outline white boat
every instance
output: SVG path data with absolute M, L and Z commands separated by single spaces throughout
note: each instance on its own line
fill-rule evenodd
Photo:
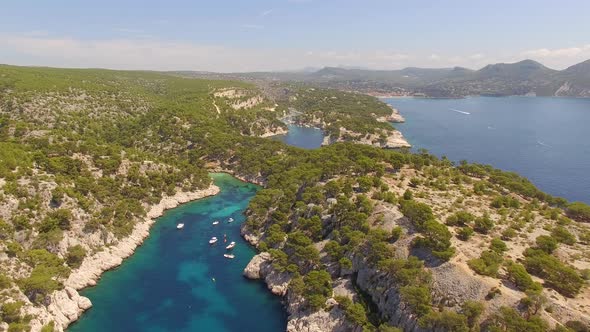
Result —
M 219 221 L 215 221 L 211 224 L 214 225 L 218 225 L 219 223 Z
M 233 240 L 227 247 L 226 245 L 226 249 L 229 250 L 234 248 L 236 244 Z
M 224 257 L 230 259 L 232 259 L 236 257 L 232 254 L 224 254 Z
M 228 220 L 228 223 L 232 223 L 234 220 L 234 219 L 230 217 Z
M 213 244 L 217 242 L 218 241 L 217 237 L 213 237 L 209 240 L 209 244 Z
M 177 224 L 176 228 L 178 229 L 182 229 L 184 226 L 184 224 L 182 223 L 178 223 L 180 224 Z

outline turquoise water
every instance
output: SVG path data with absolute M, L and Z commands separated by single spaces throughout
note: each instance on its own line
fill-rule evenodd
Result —
M 117 269 L 105 273 L 97 286 L 83 291 L 83 295 L 91 299 L 93 306 L 80 320 L 69 328 L 70 332 L 85 331 L 148 331 L 152 332 L 173 331 L 284 331 L 286 327 L 286 314 L 279 297 L 273 296 L 262 282 L 246 280 L 242 275 L 243 269 L 256 252 L 240 237 L 240 225 L 245 219 L 243 212 L 259 187 L 238 180 L 226 174 L 213 174 L 214 181 L 221 189 L 221 194 L 182 205 L 165 213 L 152 228 L 150 235 L 141 247 Z M 238 245 L 234 248 L 235 259 L 231 260 L 222 256 L 226 252 L 223 240 L 224 234 Z M 213 235 L 220 239 L 216 245 L 210 246 L 207 242 Z M 175 226 L 181 222 L 185 224 L 184 230 L 177 230 Z M 210 224 L 217 219 L 221 221 L 216 227 Z M 236 220 L 232 223 L 226 222 L 230 216 Z
M 463 159 L 473 162 L 489 164 L 501 169 L 514 171 L 528 178 L 542 190 L 556 196 L 590 203 L 590 132 L 587 127 L 590 123 L 590 99 L 527 97 L 474 97 L 463 99 L 427 99 L 397 98 L 384 100 L 399 110 L 406 119 L 406 124 L 394 124 L 415 148 L 425 148 L 435 155 L 441 156 L 446 155 L 450 160 L 458 161 Z
M 322 143 L 324 136 L 323 132 L 319 129 L 292 125 L 288 125 L 288 133 L 285 135 L 278 135 L 273 137 L 273 139 L 279 140 L 286 144 L 303 148 L 310 149 L 315 149 L 320 147 Z

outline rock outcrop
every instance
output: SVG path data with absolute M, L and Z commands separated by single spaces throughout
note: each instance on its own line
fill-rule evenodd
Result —
M 392 110 L 392 115 L 379 117 L 376 120 L 380 122 L 386 122 L 401 123 L 405 122 L 405 118 L 400 114 L 398 110 L 389 105 Z
M 287 329 L 288 332 L 310 332 L 325 331 L 342 332 L 346 331 L 359 332 L 363 329 L 353 325 L 347 320 L 344 312 L 337 306 L 337 302 L 332 298 L 329 298 L 326 303 L 327 309 L 312 312 L 304 308 L 301 297 L 296 296 L 288 292 L 288 287 L 291 277 L 289 273 L 285 272 L 279 272 L 273 268 L 271 255 L 267 252 L 263 252 L 253 257 L 243 272 L 244 276 L 250 279 L 262 279 L 266 283 L 269 290 L 274 294 L 284 298 L 287 311 L 289 315 Z
M 332 137 L 329 135 L 325 137 L 322 143 L 322 146 L 326 146 L 338 142 L 348 141 L 359 144 L 369 145 L 382 148 L 388 148 L 392 149 L 397 148 L 409 148 L 411 146 L 404 137 L 402 133 L 396 130 L 383 130 L 381 135 L 375 134 L 368 134 L 364 136 L 358 133 L 346 129 L 346 128 L 340 127 L 340 137 Z

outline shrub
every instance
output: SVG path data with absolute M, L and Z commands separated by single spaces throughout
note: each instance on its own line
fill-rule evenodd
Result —
M 5 275 L 1 273 L 0 274 L 0 290 L 2 290 L 10 287 L 11 285 L 11 279 Z
M 0 315 L 3 321 L 9 323 L 13 323 L 21 321 L 20 311 L 24 304 L 24 302 L 20 301 L 16 301 L 18 302 L 5 303 L 1 305 L 0 311 Z
M 529 289 L 536 289 L 540 288 L 540 284 L 534 282 L 530 275 L 526 270 L 524 266 L 517 263 L 511 262 L 506 266 L 508 280 L 512 282 L 516 287 L 522 291 L 525 291 Z
M 66 263 L 72 268 L 78 268 L 82 263 L 86 255 L 86 250 L 80 245 L 76 245 L 69 248 L 66 258 Z
M 505 242 L 498 238 L 493 238 L 491 241 L 490 248 L 491 250 L 501 254 L 501 253 L 506 251 L 509 249 L 508 248 Z
M 487 213 L 484 216 L 477 218 L 474 223 L 474 230 L 478 232 L 483 234 L 487 234 L 490 230 L 492 230 L 494 226 L 494 222 L 493 222 Z
M 463 315 L 452 311 L 446 310 L 440 311 L 442 312 L 432 311 L 431 312 L 419 319 L 419 325 L 424 328 L 428 328 L 430 330 L 454 331 L 455 332 L 468 332 L 469 330 L 467 323 L 467 318 Z
M 309 304 L 312 309 L 317 310 L 323 307 L 328 296 L 332 295 L 332 280 L 329 273 L 324 270 L 315 270 L 308 273 L 303 279 L 305 286 L 303 295 L 307 299 Z
M 472 214 L 466 211 L 459 211 L 452 215 L 447 218 L 446 223 L 447 225 L 452 226 L 465 226 L 469 224 L 475 220 L 475 216 Z
M 545 235 L 541 235 L 536 238 L 536 247 L 545 252 L 549 254 L 550 254 L 555 250 L 556 250 L 558 245 L 556 240 L 553 237 Z
M 590 222 L 590 206 L 584 203 L 580 202 L 573 202 L 567 206 L 566 213 L 568 217 L 577 221 L 582 222 Z
M 450 232 L 446 226 L 434 220 L 428 220 L 423 224 L 422 237 L 417 238 L 415 241 L 415 246 L 423 246 L 429 248 L 434 256 L 446 261 L 454 254 L 454 250 L 451 246 L 450 240 L 452 236 Z
M 470 239 L 474 232 L 472 228 L 467 226 L 460 228 L 457 232 L 457 236 L 460 240 L 465 241 L 469 240 Z
M 577 238 L 564 227 L 562 226 L 557 226 L 552 230 L 551 234 L 558 242 L 566 244 L 571 245 L 575 244 Z
M 548 330 L 548 324 L 537 316 L 531 317 L 528 320 L 522 317 L 517 311 L 512 308 L 506 307 L 501 307 L 499 311 L 492 316 L 489 321 L 490 326 L 489 330 L 496 331 L 516 331 L 539 332 L 544 332 Z
M 572 267 L 563 263 L 558 259 L 539 249 L 532 249 L 530 248 L 525 251 L 524 265 L 528 272 L 544 279 L 546 286 L 554 289 L 561 294 L 568 297 L 574 297 L 581 289 L 585 283 L 576 270 Z
M 340 268 L 344 270 L 348 270 L 352 269 L 352 261 L 348 258 L 344 257 L 339 260 L 339 262 Z
M 512 239 L 517 236 L 517 231 L 512 228 L 508 228 L 502 232 L 502 234 L 501 239 L 505 241 L 511 240 Z
M 503 260 L 502 256 L 496 252 L 489 250 L 481 253 L 480 258 L 474 259 L 468 261 L 468 266 L 478 274 L 487 276 L 496 277 L 499 268 Z
M 401 236 L 403 233 L 403 229 L 399 226 L 397 226 L 393 228 L 391 234 L 391 240 L 394 242 L 398 240 Z
M 402 299 L 412 310 L 416 314 L 421 317 L 429 313 L 431 309 L 431 296 L 430 291 L 427 287 L 421 286 L 405 286 L 400 289 Z
M 428 205 L 411 200 L 402 201 L 401 206 L 401 211 L 412 223 L 418 230 L 422 230 L 425 222 L 430 220 L 434 220 L 434 216 L 432 210 Z
M 476 301 L 472 301 L 468 300 L 468 301 L 464 302 L 461 308 L 461 312 L 467 319 L 467 325 L 471 328 L 476 326 L 478 320 L 482 313 L 483 313 L 484 307 L 482 303 Z

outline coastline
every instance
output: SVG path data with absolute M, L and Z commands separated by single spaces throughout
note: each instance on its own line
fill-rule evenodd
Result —
M 38 318 L 31 321 L 31 331 L 38 331 L 46 324 L 54 320 L 56 331 L 63 331 L 71 324 L 80 318 L 83 313 L 92 306 L 91 301 L 77 292 L 89 286 L 94 286 L 101 277 L 104 272 L 114 269 L 123 263 L 124 259 L 132 255 L 136 250 L 150 234 L 151 227 L 156 221 L 155 219 L 163 215 L 166 210 L 175 208 L 182 204 L 218 194 L 221 188 L 212 183 L 207 189 L 191 192 L 178 192 L 172 196 L 164 196 L 159 203 L 151 206 L 143 222 L 136 223 L 131 234 L 123 239 L 113 246 L 107 247 L 91 256 L 85 258 L 81 266 L 72 272 L 64 284 L 64 289 L 51 293 L 51 302 L 47 307 L 35 308 L 31 310 Z

